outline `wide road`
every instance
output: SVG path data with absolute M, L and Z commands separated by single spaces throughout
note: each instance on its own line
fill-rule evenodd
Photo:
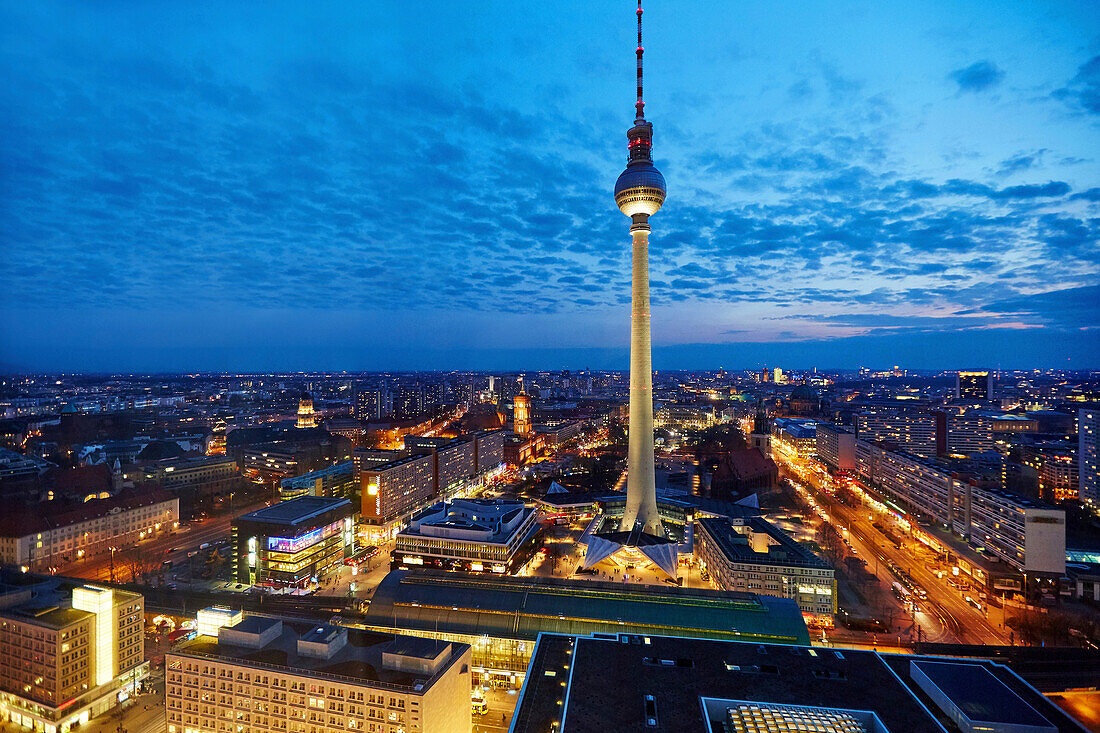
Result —
M 250 506 L 241 508 L 224 515 L 208 518 L 201 522 L 192 522 L 188 529 L 164 534 L 158 537 L 138 543 L 138 547 L 154 558 L 165 554 L 174 549 L 193 550 L 206 543 L 229 538 L 230 526 L 233 518 L 264 507 L 267 503 L 261 502 Z M 111 573 L 112 562 L 109 554 L 83 562 L 79 562 L 59 569 L 59 575 L 112 582 Z M 130 582 L 130 569 L 116 559 L 114 566 L 115 582 Z
M 1009 630 L 987 618 L 986 614 L 967 604 L 963 594 L 947 585 L 947 578 L 937 578 L 922 558 L 916 556 L 904 547 L 898 548 L 886 539 L 869 521 L 866 508 L 854 509 L 839 502 L 820 490 L 827 479 L 823 468 L 814 461 L 799 460 L 780 453 L 777 457 L 779 463 L 808 485 L 814 498 L 838 528 L 847 528 L 873 555 L 865 560 L 877 559 L 882 564 L 891 561 L 911 576 L 916 584 L 926 591 L 928 598 L 922 604 L 928 612 L 937 616 L 959 642 L 975 644 L 1008 644 L 1010 639 Z M 998 617 L 1003 617 L 1000 609 L 989 609 Z M 947 640 L 930 637 L 926 641 Z

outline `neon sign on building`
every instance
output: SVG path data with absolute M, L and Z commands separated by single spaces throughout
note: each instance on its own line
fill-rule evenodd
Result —
M 293 538 L 269 537 L 267 541 L 268 550 L 289 553 L 297 553 L 340 532 L 343 522 L 339 520 L 326 526 L 315 529 L 301 536 Z

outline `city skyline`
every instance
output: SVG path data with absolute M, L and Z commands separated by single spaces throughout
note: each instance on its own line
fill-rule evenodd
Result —
M 628 349 L 629 256 L 608 191 L 621 151 L 622 99 L 633 85 L 618 56 L 633 32 L 615 7 L 559 4 L 548 23 L 509 3 L 459 11 L 445 6 L 354 8 L 317 12 L 274 7 L 255 14 L 165 6 L 127 11 L 45 4 L 5 8 L 4 162 L 6 265 L 0 273 L 0 370 L 110 371 L 624 368 Z M 655 369 L 905 365 L 911 368 L 1091 368 L 1100 362 L 1096 241 L 1100 164 L 1089 156 L 1099 118 L 1100 24 L 1085 4 L 1057 3 L 1038 17 L 1024 4 L 902 10 L 856 3 L 825 8 L 645 8 L 664 33 L 647 48 L 656 63 L 647 89 L 662 136 L 657 162 L 677 191 L 652 242 Z

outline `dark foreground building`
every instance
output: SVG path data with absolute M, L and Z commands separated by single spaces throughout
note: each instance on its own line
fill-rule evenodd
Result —
M 1004 666 L 982 660 L 883 654 L 877 652 L 623 634 L 576 636 L 547 634 L 539 638 L 509 733 L 606 733 L 613 731 L 717 733 L 721 731 L 751 733 L 809 731 L 847 733 L 943 733 L 947 731 L 997 731 L 1004 733 L 1079 733 L 1083 730 L 1054 704 Z

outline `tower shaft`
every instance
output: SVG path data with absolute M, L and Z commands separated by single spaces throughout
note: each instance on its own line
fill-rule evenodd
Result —
M 621 530 L 630 531 L 639 521 L 645 533 L 664 536 L 656 504 L 653 432 L 653 406 L 648 246 L 650 228 L 647 215 L 636 214 L 631 229 L 633 242 L 632 259 L 632 301 L 631 330 L 627 499 Z

